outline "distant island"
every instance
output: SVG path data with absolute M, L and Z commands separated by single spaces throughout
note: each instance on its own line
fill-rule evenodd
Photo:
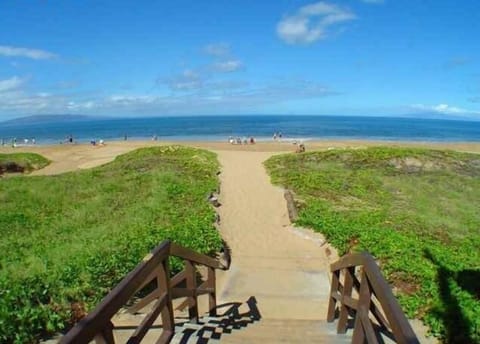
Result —
M 88 115 L 66 114 L 53 114 L 51 115 L 34 115 L 16 118 L 8 120 L 1 122 L 4 124 L 34 124 L 43 123 L 60 122 L 81 121 L 92 120 L 97 118 Z

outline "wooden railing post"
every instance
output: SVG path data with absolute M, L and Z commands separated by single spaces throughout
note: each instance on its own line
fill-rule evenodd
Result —
M 194 323 L 198 323 L 198 302 L 197 295 L 196 270 L 194 265 L 191 261 L 185 260 L 186 282 L 188 292 L 189 291 L 193 294 L 187 297 L 188 301 L 188 307 L 189 317 L 190 321 Z
M 94 338 L 96 344 L 114 344 L 115 342 L 113 333 L 113 329 L 114 327 L 111 321 L 109 321 L 106 325 L 104 329 L 99 334 L 95 336 L 95 340 Z
M 208 288 L 212 288 L 214 290 L 208 294 L 209 300 L 209 315 L 212 316 L 217 316 L 216 299 L 216 273 L 214 268 L 208 267 L 207 280 L 208 278 Z
M 339 288 L 339 282 L 340 270 L 336 270 L 338 271 L 333 271 L 332 276 L 331 286 L 330 293 L 328 309 L 327 318 L 327 322 L 333 322 L 335 319 L 335 312 L 337 301 L 333 296 L 333 294 L 337 292 Z
M 355 267 L 349 267 L 346 269 L 344 269 L 345 276 L 343 289 L 341 293 L 342 297 L 340 308 L 339 320 L 337 326 L 337 333 L 345 333 L 347 328 L 348 320 L 349 309 L 343 300 L 344 298 L 352 296 L 353 282 L 355 271 Z
M 354 329 L 352 337 L 352 344 L 363 343 L 367 338 L 368 343 L 376 343 L 377 341 L 369 315 L 372 293 L 372 292 L 368 278 L 364 270 L 362 270 L 361 280 L 360 284 L 359 297 L 358 309 L 356 315 Z
M 174 316 L 174 312 L 172 302 L 171 290 L 170 281 L 170 275 L 168 259 L 167 257 L 160 265 L 160 272 L 157 276 L 157 282 L 160 289 L 167 291 L 165 306 L 161 312 L 162 320 L 163 333 L 161 339 L 165 339 L 164 343 L 168 343 L 173 336 L 175 331 Z

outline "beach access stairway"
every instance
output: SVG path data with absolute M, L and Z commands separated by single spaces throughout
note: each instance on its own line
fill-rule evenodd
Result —
M 235 301 L 217 306 L 216 285 L 216 270 L 228 270 L 230 263 L 228 255 L 222 259 L 214 259 L 165 240 L 159 245 L 105 297 L 101 303 L 65 335 L 60 339 L 60 343 L 130 343 L 254 343 L 379 343 L 390 342 L 415 344 L 419 342 L 373 257 L 366 253 L 346 255 L 331 266 L 331 286 L 326 319 L 311 320 L 299 319 L 263 319 L 254 295 L 241 302 Z M 184 260 L 184 270 L 170 278 L 169 260 L 174 257 Z M 199 315 L 199 301 L 206 296 L 206 315 Z

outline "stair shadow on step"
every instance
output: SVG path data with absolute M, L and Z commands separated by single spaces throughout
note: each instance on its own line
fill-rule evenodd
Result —
M 245 303 L 237 302 L 225 303 L 216 307 L 218 316 L 208 316 L 200 318 L 198 323 L 194 324 L 189 322 L 177 323 L 176 328 L 175 335 L 172 340 L 172 343 L 186 344 L 187 343 L 204 344 L 217 341 L 225 334 L 229 334 L 236 330 L 240 330 L 261 319 L 261 315 L 257 305 L 256 297 L 252 296 Z M 248 308 L 246 312 L 241 313 L 240 308 L 245 305 Z M 219 310 L 227 308 L 222 314 Z

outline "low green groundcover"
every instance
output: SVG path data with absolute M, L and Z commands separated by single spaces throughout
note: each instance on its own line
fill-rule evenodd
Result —
M 300 213 L 297 223 L 323 233 L 341 254 L 351 251 L 368 251 L 377 258 L 386 277 L 393 286 L 403 308 L 409 316 L 423 319 L 434 335 L 452 343 L 471 343 L 480 342 L 480 155 L 447 151 L 394 148 L 372 148 L 359 150 L 335 150 L 295 155 L 291 154 L 271 157 L 266 163 L 273 182 L 293 190 L 299 200 Z
M 206 196 L 218 187 L 216 173 L 219 167 L 214 154 L 203 150 L 177 147 L 144 148 L 118 157 L 112 163 L 96 168 L 53 176 L 32 177 L 18 176 L 0 180 L 0 342 L 34 342 L 45 336 L 68 328 L 78 315 L 93 308 L 122 278 L 137 265 L 146 254 L 163 240 L 167 239 L 206 254 L 216 252 L 221 246 L 221 239 L 214 226 L 215 213 L 206 201 Z M 173 271 L 180 267 L 175 265 Z

